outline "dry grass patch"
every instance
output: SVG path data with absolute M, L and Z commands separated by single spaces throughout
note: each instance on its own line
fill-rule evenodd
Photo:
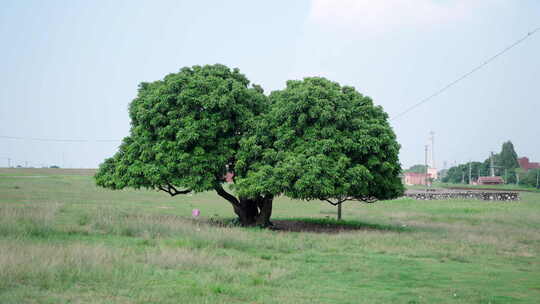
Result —
M 113 265 L 121 262 L 123 254 L 102 246 L 92 246 L 79 244 L 67 245 L 36 244 L 13 240 L 0 240 L 0 289 L 21 284 L 38 286 L 47 289 L 51 284 L 66 283 L 73 283 L 77 281 L 109 279 L 117 275 Z
M 33 236 L 42 236 L 51 232 L 54 227 L 56 214 L 62 205 L 58 203 L 52 204 L 34 205 L 6 204 L 0 205 L 0 236 L 17 235 L 22 236 L 26 235 Z

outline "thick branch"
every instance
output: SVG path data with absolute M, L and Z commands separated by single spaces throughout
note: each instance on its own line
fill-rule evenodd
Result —
M 168 183 L 167 183 L 166 187 L 161 185 L 157 186 L 157 188 L 163 191 L 168 193 L 171 196 L 173 196 L 181 194 L 186 194 L 191 192 L 192 191 L 191 189 L 181 190 L 176 189 L 174 186 Z
M 367 197 L 363 198 L 351 198 L 351 200 L 361 201 L 367 203 L 374 203 L 379 200 L 378 199 L 374 197 Z
M 367 203 L 373 203 L 377 201 L 377 199 L 373 197 L 358 198 L 352 197 L 349 197 L 345 198 L 341 198 L 334 202 L 329 199 L 322 199 L 325 201 L 334 206 L 336 206 L 341 204 L 344 202 L 349 200 L 354 201 L 359 201 Z
M 218 184 L 214 186 L 214 188 L 218 195 L 219 195 L 228 201 L 235 206 L 239 206 L 240 204 L 239 200 L 237 198 L 226 191 L 224 190 L 220 184 Z
M 379 200 L 375 198 L 368 198 L 361 200 L 364 201 L 366 203 L 374 203 Z
M 334 206 L 336 206 L 342 203 L 343 202 L 337 201 L 339 202 L 333 202 L 329 199 L 324 199 L 325 201 Z

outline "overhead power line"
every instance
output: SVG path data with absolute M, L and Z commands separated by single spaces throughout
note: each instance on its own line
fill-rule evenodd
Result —
M 33 141 L 54 142 L 119 142 L 122 140 L 104 139 L 98 139 L 94 140 L 88 139 L 69 139 L 47 138 L 43 138 L 27 137 L 5 136 L 1 136 L 0 134 L 0 138 L 6 139 L 21 140 Z
M 529 32 L 523 37 L 513 43 L 486 60 L 482 63 L 453 81 L 436 91 L 432 94 L 406 109 L 406 110 L 390 118 L 391 121 L 399 118 L 444 92 L 448 89 L 484 67 L 496 59 L 521 43 L 533 35 L 540 31 L 540 27 Z M 98 139 L 94 140 L 86 139 L 69 139 L 47 138 L 24 137 L 8 136 L 4 136 L 0 135 L 0 138 L 7 139 L 32 141 L 55 142 L 119 142 L 122 140 L 110 139 Z
M 524 41 L 539 31 L 540 31 L 540 27 L 529 32 L 523 37 L 513 43 L 486 60 L 482 63 L 453 81 L 436 91 L 432 94 L 406 109 L 406 110 L 390 118 L 390 120 L 394 120 L 408 113 L 419 106 L 427 102 L 435 97 L 439 95 L 448 89 L 477 71 L 481 69 L 499 57 Z

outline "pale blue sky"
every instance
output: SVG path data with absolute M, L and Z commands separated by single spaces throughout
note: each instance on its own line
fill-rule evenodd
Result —
M 0 136 L 102 140 L 120 139 L 129 133 L 127 105 L 134 98 L 138 82 L 156 80 L 185 66 L 220 63 L 239 68 L 252 82 L 262 85 L 267 92 L 283 88 L 286 80 L 318 75 L 354 86 L 394 116 L 458 77 L 534 29 L 540 27 L 540 0 L 398 0 L 378 1 L 356 0 L 268 1 L 5 1 L 0 2 L 0 82 Z M 430 129 L 436 132 L 435 156 L 438 164 L 486 159 L 490 150 L 498 151 L 503 141 L 513 140 L 518 154 L 540 162 L 540 33 L 537 33 L 486 67 L 423 106 L 392 122 L 402 148 L 400 157 L 404 167 L 423 162 L 425 146 Z M 94 167 L 115 152 L 118 144 L 109 142 L 72 143 L 27 141 L 0 138 L 0 167 L 7 164 L 6 156 L 18 160 L 15 165 L 27 160 L 32 164 L 64 164 L 70 167 Z

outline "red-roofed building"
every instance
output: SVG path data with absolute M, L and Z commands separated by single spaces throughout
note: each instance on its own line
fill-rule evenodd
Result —
M 489 185 L 504 184 L 504 180 L 500 176 L 488 177 L 490 176 L 487 176 L 483 177 L 479 177 L 477 183 L 479 185 Z
M 523 158 L 518 158 L 518 162 L 521 169 L 522 169 L 526 172 L 531 169 L 540 169 L 540 163 L 536 162 L 530 162 L 528 158 L 529 157 L 521 157 Z
M 430 175 L 425 173 L 405 172 L 404 175 L 404 184 L 409 185 L 426 185 L 426 176 Z

